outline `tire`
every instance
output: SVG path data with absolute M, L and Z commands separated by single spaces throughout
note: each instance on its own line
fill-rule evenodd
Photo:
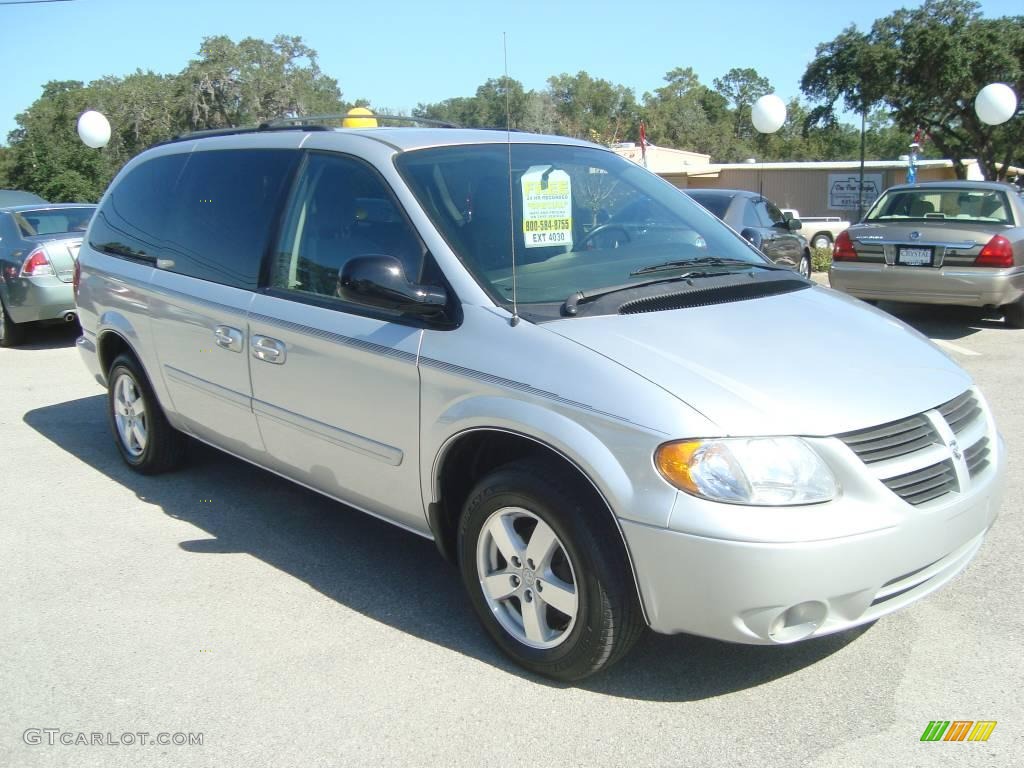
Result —
M 133 469 L 141 474 L 156 474 L 172 470 L 181 464 L 184 457 L 186 438 L 169 424 L 146 376 L 137 360 L 132 355 L 122 354 L 114 360 L 108 373 L 108 419 L 117 446 L 125 462 Z
M 645 628 L 629 565 L 619 535 L 606 509 L 593 508 L 587 489 L 541 462 L 527 460 L 503 466 L 482 478 L 470 493 L 460 521 L 458 547 L 461 574 L 475 612 L 494 641 L 514 661 L 532 672 L 562 681 L 578 681 L 610 666 L 627 652 Z M 489 590 L 483 585 L 486 577 L 491 585 Z M 539 546 L 542 540 L 551 543 L 548 547 Z
M 1016 328 L 1024 328 L 1024 297 L 1011 304 L 1006 305 L 1001 308 L 1006 324 L 1011 327 Z
M 811 258 L 809 253 L 804 252 L 797 267 L 797 271 L 800 275 L 810 279 L 811 275 Z
M 13 347 L 21 344 L 24 340 L 24 327 L 13 320 L 7 312 L 2 300 L 0 300 L 0 347 Z
M 818 233 L 811 239 L 812 247 L 816 248 L 831 248 L 833 244 L 832 238 L 828 234 L 822 233 Z

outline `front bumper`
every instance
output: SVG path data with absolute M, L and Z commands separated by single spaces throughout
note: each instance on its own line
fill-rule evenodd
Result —
M 955 266 L 935 268 L 927 267 L 911 267 L 878 263 L 846 262 L 833 262 L 829 272 L 830 287 L 862 299 L 973 306 L 1001 306 L 1015 302 L 1024 296 L 1024 267 L 997 269 Z
M 1000 507 L 1005 471 L 1003 443 L 999 439 L 996 460 L 970 492 L 944 504 L 914 508 L 892 493 L 890 502 L 900 522 L 872 532 L 824 540 L 768 543 L 719 539 L 621 520 L 649 622 L 654 631 L 669 634 L 682 632 L 747 644 L 779 644 L 842 631 L 874 620 L 907 605 L 937 589 L 963 570 L 978 550 Z M 864 509 L 858 501 L 839 499 L 821 507 L 822 515 L 856 515 Z M 762 510 L 767 516 L 785 510 Z
M 54 275 L 27 278 L 18 278 L 7 282 L 4 301 L 13 322 L 22 323 L 62 319 L 69 313 L 77 314 L 72 284 L 63 282 Z

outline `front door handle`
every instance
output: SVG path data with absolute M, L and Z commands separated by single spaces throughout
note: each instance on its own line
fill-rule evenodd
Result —
M 236 352 L 241 352 L 243 343 L 243 334 L 239 329 L 224 325 L 219 325 L 214 330 L 214 334 L 217 346 Z
M 261 335 L 257 335 L 252 337 L 251 349 L 253 357 L 265 362 L 276 364 L 284 364 L 286 357 L 286 349 L 285 345 L 282 341 Z

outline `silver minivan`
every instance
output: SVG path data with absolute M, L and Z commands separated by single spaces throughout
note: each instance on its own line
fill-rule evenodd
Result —
M 888 315 L 776 266 L 674 186 L 604 148 L 560 137 L 440 128 L 324 129 L 321 125 L 273 125 L 177 138 L 128 162 L 105 194 L 81 250 L 76 286 L 82 358 L 109 395 L 110 424 L 123 460 L 142 473 L 177 467 L 194 438 L 427 538 L 458 566 L 480 622 L 504 652 L 532 671 L 565 681 L 583 678 L 621 658 L 644 628 L 753 644 L 785 644 L 858 626 L 913 602 L 948 582 L 973 559 L 998 511 L 1005 466 L 1004 447 L 984 398 L 966 373 L 923 336 Z

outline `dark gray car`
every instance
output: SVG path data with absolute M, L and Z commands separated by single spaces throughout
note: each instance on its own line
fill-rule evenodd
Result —
M 75 320 L 76 314 L 72 284 L 75 264 L 84 234 L 96 206 L 76 204 L 42 204 L 0 208 L 0 346 L 14 346 L 22 341 L 26 324 L 40 322 L 70 322 Z
M 806 239 L 796 232 L 802 227 L 800 220 L 786 218 L 778 207 L 758 193 L 744 190 L 726 189 L 686 189 L 687 194 L 739 233 L 773 261 L 796 270 L 804 276 L 809 276 L 811 268 L 810 250 Z

